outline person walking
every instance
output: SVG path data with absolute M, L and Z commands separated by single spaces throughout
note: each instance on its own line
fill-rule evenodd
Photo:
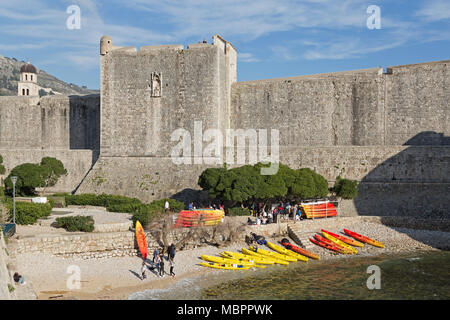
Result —
M 175 273 L 173 272 L 174 266 L 174 261 L 172 257 L 169 259 L 170 267 L 170 276 L 175 277 Z
M 147 269 L 147 266 L 144 260 L 143 259 L 141 270 L 142 280 L 146 279 L 146 275 L 145 273 Z
M 173 259 L 174 259 L 176 253 L 174 244 L 172 243 L 168 248 L 168 257 L 167 255 L 168 260 Z
M 164 261 L 163 256 L 160 257 L 160 261 L 159 276 L 162 277 L 163 277 L 165 273 L 164 268 Z

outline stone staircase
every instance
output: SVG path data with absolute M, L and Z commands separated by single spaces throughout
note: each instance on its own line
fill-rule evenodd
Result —
M 309 250 L 313 248 L 317 248 L 317 246 L 312 243 L 309 239 L 309 238 L 313 238 L 316 233 L 311 231 L 303 231 L 297 230 L 299 229 L 295 227 L 295 224 L 289 224 L 287 228 L 289 237 L 294 241 L 296 245 L 300 246 L 307 250 Z

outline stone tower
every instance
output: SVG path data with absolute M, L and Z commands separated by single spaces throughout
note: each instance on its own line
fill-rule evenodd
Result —
M 173 144 L 172 135 L 176 130 L 181 129 L 194 133 L 194 122 L 202 123 L 204 132 L 208 129 L 218 129 L 223 132 L 230 127 L 230 96 L 232 83 L 236 82 L 236 51 L 231 44 L 216 34 L 212 43 L 203 43 L 189 44 L 186 49 L 183 45 L 166 45 L 146 46 L 139 48 L 114 46 L 111 37 L 103 36 L 100 41 L 101 79 L 100 83 L 101 99 L 101 156 L 164 157 L 170 157 Z
M 18 83 L 18 96 L 39 96 L 39 87 L 37 84 L 37 69 L 33 65 L 28 62 L 28 63 L 22 66 L 20 70 L 20 79 Z

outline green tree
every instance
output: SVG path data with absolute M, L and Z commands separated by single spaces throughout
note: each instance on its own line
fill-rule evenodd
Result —
M 336 181 L 334 187 L 330 190 L 336 194 L 336 196 L 340 197 L 344 199 L 353 199 L 357 196 L 358 192 L 358 183 L 356 180 L 352 180 L 341 178 L 343 177 L 337 176 Z
M 41 159 L 40 167 L 41 165 L 41 171 L 43 182 L 44 192 L 46 187 L 50 187 L 55 185 L 61 176 L 67 175 L 67 171 L 64 167 L 63 163 L 59 160 L 55 158 L 49 157 L 45 157 Z
M 278 172 L 274 175 L 261 175 L 260 171 L 263 166 L 267 166 L 267 164 L 258 163 L 253 166 L 247 165 L 228 170 L 225 168 L 210 168 L 203 171 L 199 178 L 198 184 L 203 190 L 207 190 L 212 198 L 218 199 L 231 202 L 231 206 L 240 203 L 256 201 L 264 201 L 266 205 L 271 199 L 283 199 L 292 197 L 297 198 L 306 198 L 325 197 L 328 193 L 328 183 L 326 179 L 312 170 L 306 168 L 294 170 L 280 163 Z
M 16 195 L 23 196 L 31 195 L 35 195 L 35 189 L 43 184 L 41 169 L 40 164 L 24 163 L 13 168 L 8 176 L 5 180 L 5 193 L 12 196 L 13 189 L 13 185 L 11 179 L 12 176 L 17 176 L 16 189 Z
M 20 196 L 30 196 L 36 194 L 36 188 L 41 187 L 46 187 L 55 185 L 59 178 L 63 175 L 67 174 L 67 172 L 62 163 L 62 162 L 54 158 L 44 157 L 40 164 L 26 163 L 19 165 L 12 169 L 5 181 L 5 193 L 12 195 L 13 187 L 11 179 L 12 176 L 17 176 L 16 189 L 16 194 Z

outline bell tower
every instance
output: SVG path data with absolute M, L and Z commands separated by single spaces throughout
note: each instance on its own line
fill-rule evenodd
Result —
M 28 63 L 22 66 L 20 70 L 20 79 L 18 83 L 18 96 L 39 96 L 39 87 L 37 84 L 37 69 L 33 65 L 28 62 Z

